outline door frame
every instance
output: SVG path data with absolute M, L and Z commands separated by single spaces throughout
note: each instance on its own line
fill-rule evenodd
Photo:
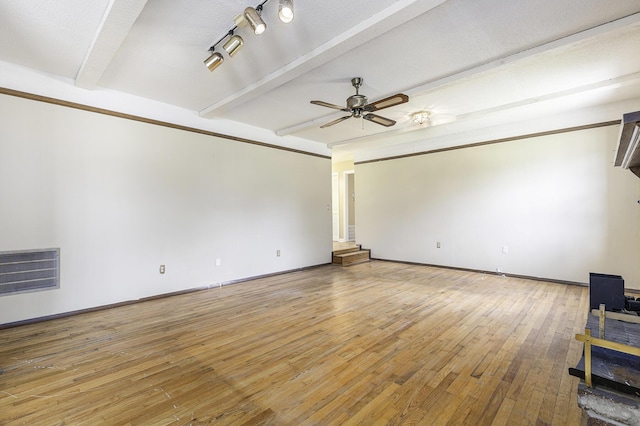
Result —
M 339 173 L 333 171 L 332 176 L 332 204 L 331 208 L 332 222 L 332 241 L 340 241 L 340 210 L 339 206 L 340 200 L 339 190 L 340 192 L 339 179 Z M 334 216 L 337 215 L 337 219 L 334 224 Z
M 350 195 L 348 192 L 348 175 L 353 175 L 354 179 L 354 192 L 355 190 L 355 170 L 347 170 L 343 172 L 343 233 L 343 237 L 342 241 L 347 242 L 349 241 L 349 199 Z

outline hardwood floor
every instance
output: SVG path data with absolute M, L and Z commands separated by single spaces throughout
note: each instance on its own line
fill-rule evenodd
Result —
M 284 425 L 331 424 L 578 425 L 582 418 L 576 402 L 577 379 L 567 374 L 567 368 L 576 364 L 583 349 L 573 334 L 583 331 L 588 305 L 587 288 L 406 264 L 374 261 L 346 268 L 332 265 L 35 324 L 0 330 L 0 424 L 55 425 L 129 424 L 133 425 L 262 424 Z

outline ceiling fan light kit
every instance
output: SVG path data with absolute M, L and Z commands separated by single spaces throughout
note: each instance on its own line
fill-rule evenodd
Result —
M 412 117 L 413 122 L 420 125 L 426 124 L 430 124 L 430 119 L 431 113 L 428 111 L 420 111 L 413 114 Z
M 261 15 L 263 10 L 263 6 L 270 0 L 264 0 L 255 7 L 246 7 L 242 13 L 234 17 L 234 26 L 223 36 L 209 48 L 210 55 L 204 62 L 208 69 L 211 71 L 215 70 L 224 60 L 223 54 L 216 52 L 216 48 L 223 40 L 228 39 L 223 45 L 223 49 L 227 52 L 230 57 L 233 57 L 244 44 L 244 40 L 241 36 L 234 34 L 237 29 L 244 26 L 249 25 L 255 35 L 260 35 L 266 30 L 267 26 Z M 279 9 L 278 14 L 281 21 L 285 23 L 291 22 L 294 18 L 293 5 L 293 0 L 279 0 Z
M 337 119 L 323 125 L 319 128 L 325 128 L 343 121 L 352 117 L 357 118 L 361 118 L 383 126 L 388 127 L 395 125 L 396 121 L 371 113 L 379 110 L 405 103 L 409 101 L 409 97 L 404 94 L 397 94 L 368 104 L 368 99 L 366 96 L 359 94 L 359 89 L 362 85 L 363 81 L 362 77 L 355 77 L 350 81 L 356 90 L 356 94 L 349 97 L 346 102 L 347 106 L 344 108 L 338 105 L 332 104 L 322 101 L 313 100 L 311 103 L 317 105 L 340 110 L 351 114 Z

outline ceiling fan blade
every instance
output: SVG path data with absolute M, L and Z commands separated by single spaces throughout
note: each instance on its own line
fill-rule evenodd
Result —
M 351 118 L 351 115 L 347 115 L 349 116 L 344 116 L 342 117 L 320 126 L 320 128 L 325 128 L 334 125 L 347 119 Z
M 364 111 L 377 111 L 386 108 L 405 103 L 409 101 L 409 97 L 404 94 L 398 94 L 370 103 L 364 107 Z
M 386 127 L 390 127 L 396 124 L 396 121 L 377 115 L 369 113 L 369 114 L 364 115 L 363 118 L 367 120 Z
M 345 108 L 334 104 L 332 104 L 322 101 L 320 101 L 314 100 L 309 102 L 312 104 L 322 106 L 330 108 L 337 109 L 344 111 L 349 111 Z

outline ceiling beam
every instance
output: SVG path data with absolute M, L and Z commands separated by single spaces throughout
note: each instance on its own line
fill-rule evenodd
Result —
M 207 118 L 212 118 L 219 114 L 232 109 L 256 98 L 322 65 L 394 28 L 399 26 L 445 2 L 445 0 L 402 0 L 393 2 L 390 6 L 347 31 L 338 35 L 312 51 L 250 85 L 244 89 L 200 111 L 200 116 Z
M 569 89 L 523 99 L 516 101 L 466 113 L 456 116 L 455 121 L 462 121 L 482 118 L 491 114 L 503 112 L 539 103 L 558 100 L 581 94 L 586 94 L 598 91 L 614 90 L 623 87 L 640 85 L 640 72 L 635 72 L 627 75 L 583 85 Z M 411 132 L 425 130 L 430 127 L 413 126 L 409 127 L 393 129 L 371 135 L 359 137 L 328 143 L 327 147 L 332 148 L 344 145 L 353 144 L 359 142 L 369 143 L 375 141 L 387 140 L 386 146 L 409 142 L 407 138 L 400 140 L 389 138 Z M 417 140 L 422 137 L 418 135 L 411 140 Z
M 483 63 L 427 83 L 411 87 L 407 87 L 398 91 L 407 94 L 411 99 L 415 96 L 423 96 L 433 91 L 446 88 L 468 78 L 477 77 L 511 63 L 546 53 L 555 49 L 573 44 L 621 28 L 639 25 L 640 13 L 637 13 L 561 38 L 524 50 L 508 56 L 495 59 L 487 63 Z M 279 137 L 298 133 L 315 126 L 320 121 L 326 121 L 338 115 L 333 113 L 319 118 L 299 123 L 286 128 L 280 129 L 275 132 Z M 350 143 L 354 140 L 346 140 L 327 144 L 330 147 Z M 394 131 L 380 132 L 383 134 L 393 132 Z M 372 136 L 363 137 L 363 139 L 372 138 Z
M 75 86 L 87 89 L 94 89 L 113 58 L 146 4 L 147 0 L 111 0 L 110 4 L 106 11 L 101 24 L 80 68 L 75 79 Z

